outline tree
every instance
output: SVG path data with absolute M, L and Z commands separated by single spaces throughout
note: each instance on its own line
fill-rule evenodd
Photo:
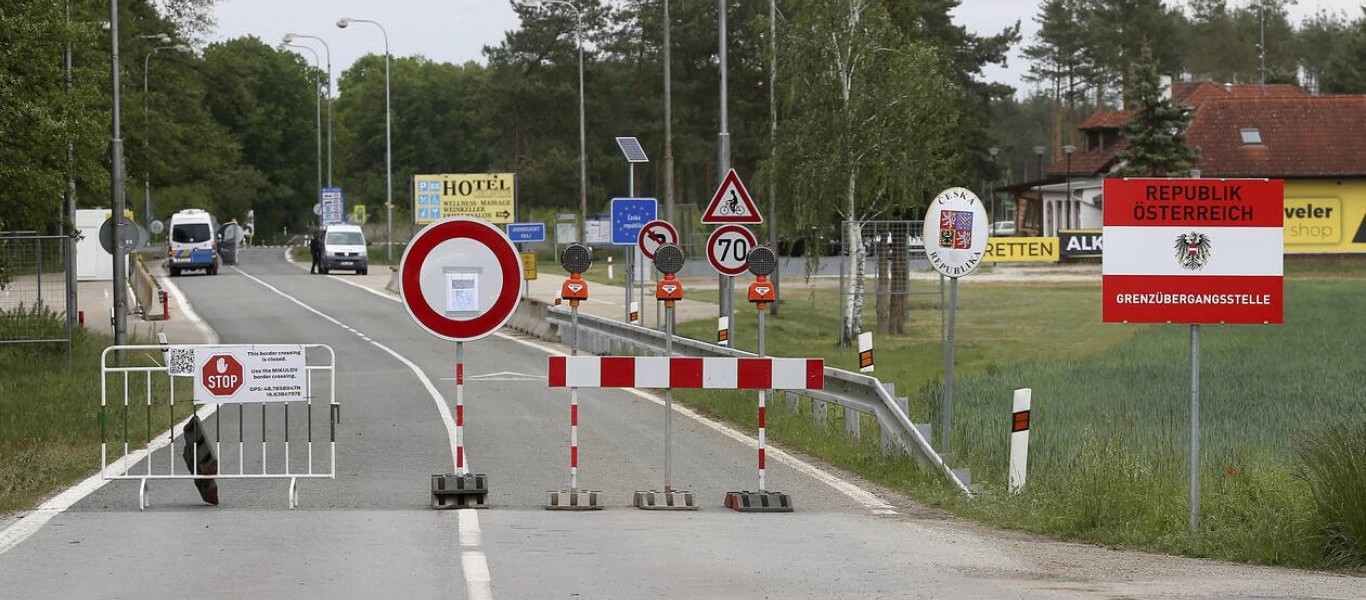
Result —
M 1315 91 L 1320 90 L 1322 76 L 1330 67 L 1331 61 L 1346 49 L 1352 37 L 1352 28 L 1343 13 L 1332 13 L 1322 10 L 1303 22 L 1297 33 L 1297 55 L 1306 75 L 1304 84 L 1306 88 Z
M 955 102 L 962 94 L 942 69 L 943 59 L 933 50 L 908 40 L 891 25 L 883 4 L 870 0 L 820 0 L 807 2 L 790 11 L 789 27 L 783 27 L 779 81 L 788 81 L 782 94 L 784 119 L 779 131 L 778 161 L 774 174 L 782 184 L 781 196 L 790 199 L 799 229 L 818 228 L 837 219 L 846 223 L 845 241 L 854 289 L 844 303 L 845 325 L 841 340 L 851 343 L 862 329 L 865 252 L 861 232 L 862 221 L 882 215 L 906 213 L 924 206 L 936 182 L 943 180 L 957 156 L 948 142 L 960 116 Z
M 1092 80 L 1098 106 L 1102 105 L 1105 89 L 1118 89 L 1121 97 L 1127 98 L 1132 83 L 1128 79 L 1131 64 L 1139 58 L 1143 47 L 1147 46 L 1159 72 L 1168 73 L 1180 72 L 1185 49 L 1180 36 L 1184 20 L 1180 11 L 1163 0 L 1085 0 L 1086 42 L 1094 69 Z
M 1035 43 L 1024 49 L 1024 55 L 1032 61 L 1026 76 L 1028 80 L 1052 85 L 1053 91 L 1053 132 L 1051 145 L 1055 157 L 1059 155 L 1062 145 L 1075 143 L 1074 133 L 1076 124 L 1075 103 L 1077 98 L 1076 85 L 1082 80 L 1093 78 L 1094 68 L 1085 32 L 1082 0 L 1045 0 L 1034 19 L 1040 26 Z M 1062 140 L 1064 130 L 1069 136 L 1066 142 Z M 1065 111 L 1067 127 L 1062 125 Z
M 1184 107 L 1178 106 L 1169 98 L 1163 97 L 1156 63 L 1148 47 L 1143 46 L 1138 62 L 1133 65 L 1129 79 L 1133 83 L 1125 102 L 1134 110 L 1131 120 L 1121 128 L 1121 133 L 1128 140 L 1129 146 L 1119 154 L 1119 159 L 1123 164 L 1121 174 L 1127 176 L 1185 176 L 1199 157 L 1198 150 L 1185 144 L 1185 132 L 1190 123 L 1190 116 Z
M 1350 39 L 1332 55 L 1323 71 L 1321 78 L 1321 93 L 1358 94 L 1366 93 L 1366 7 L 1362 7 L 1362 14 L 1353 25 Z

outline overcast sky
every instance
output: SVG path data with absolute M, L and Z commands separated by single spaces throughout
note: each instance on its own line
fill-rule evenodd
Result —
M 343 31 L 335 26 L 339 17 L 347 16 L 378 21 L 388 30 L 391 51 L 397 56 L 419 54 L 431 59 L 450 62 L 483 61 L 482 46 L 499 44 L 507 30 L 517 27 L 517 18 L 508 0 L 219 0 L 216 10 L 217 33 L 209 39 L 215 41 L 253 34 L 274 46 L 288 32 L 314 35 L 325 39 L 331 48 L 333 72 L 337 76 L 363 54 L 383 52 L 383 37 L 374 26 L 355 24 Z M 1039 2 L 1028 0 L 963 0 L 955 12 L 956 20 L 975 32 L 990 35 L 1019 20 L 1027 43 L 1038 29 L 1033 21 Z M 1363 0 L 1300 0 L 1290 10 L 1295 23 L 1321 9 L 1346 13 L 1355 19 Z M 1016 50 L 1006 68 L 991 66 L 986 72 L 987 79 L 1022 87 L 1020 76 L 1028 67 Z M 1255 4 L 1255 0 L 1230 0 L 1233 5 Z

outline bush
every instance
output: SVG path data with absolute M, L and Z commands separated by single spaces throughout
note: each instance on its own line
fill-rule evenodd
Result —
M 67 334 L 65 316 L 43 304 L 35 304 L 28 306 L 21 304 L 11 310 L 0 310 L 0 340 L 43 340 L 65 339 Z
M 1327 562 L 1342 566 L 1366 566 L 1366 419 L 1356 421 L 1331 425 L 1299 444 L 1298 451 L 1301 464 L 1301 474 L 1310 487 Z

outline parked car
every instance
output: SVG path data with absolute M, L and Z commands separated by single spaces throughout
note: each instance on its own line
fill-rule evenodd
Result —
M 992 224 L 990 236 L 1003 237 L 1013 236 L 1017 233 L 1014 221 L 999 221 Z

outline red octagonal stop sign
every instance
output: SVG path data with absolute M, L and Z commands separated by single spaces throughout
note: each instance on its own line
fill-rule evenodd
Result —
M 244 373 L 241 363 L 232 354 L 219 354 L 211 357 L 203 366 L 201 372 L 203 386 L 215 397 L 229 397 L 236 393 L 243 383 Z

